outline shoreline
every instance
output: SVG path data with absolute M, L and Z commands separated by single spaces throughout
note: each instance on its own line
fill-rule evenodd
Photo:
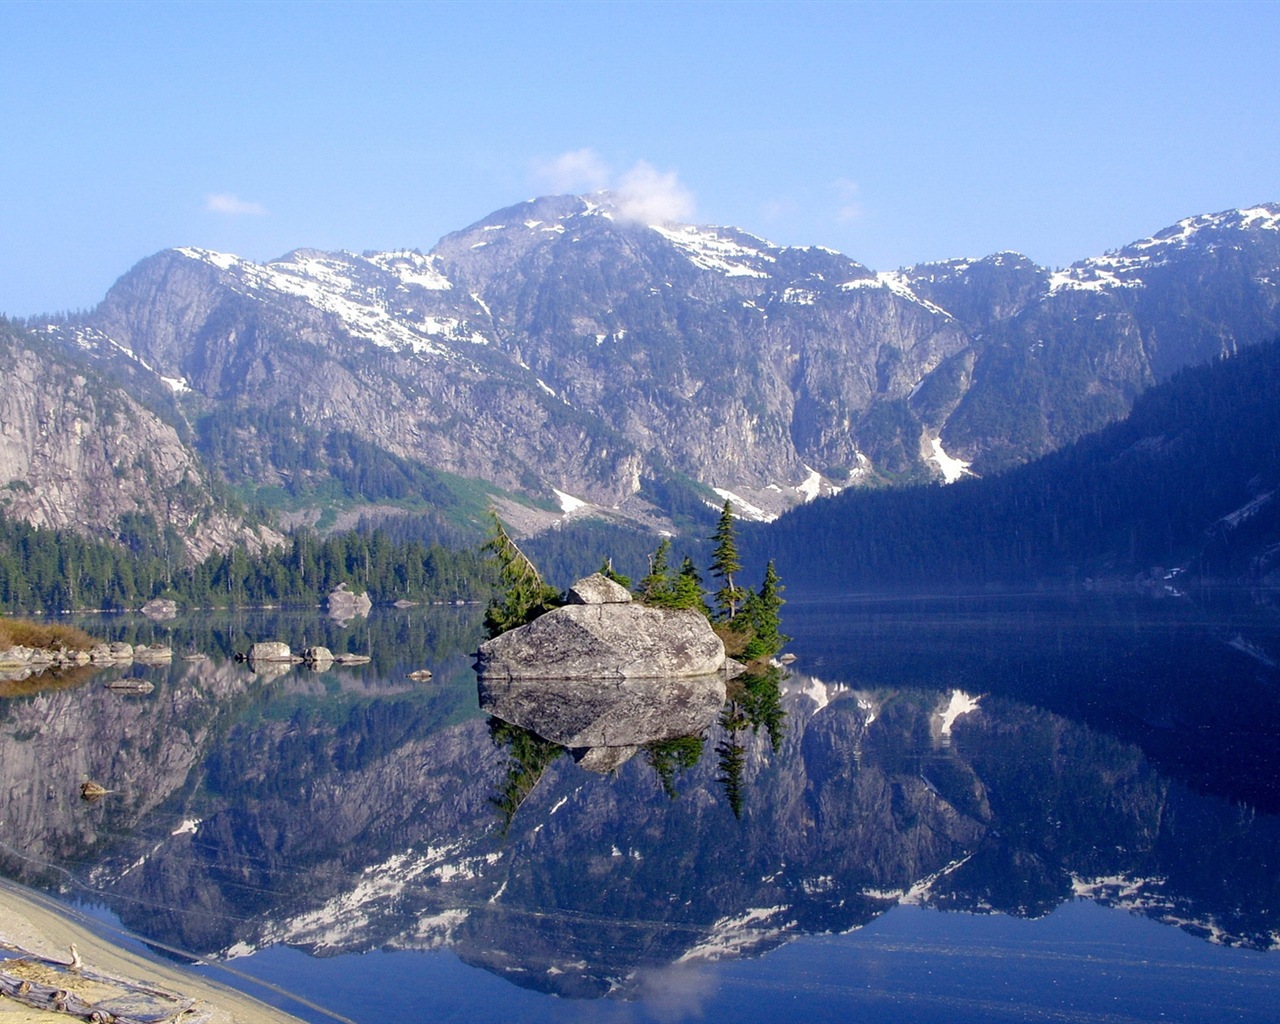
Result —
M 0 951 L 14 959 L 0 961 L 0 971 L 56 974 L 56 986 L 89 1003 L 101 998 L 114 981 L 123 989 L 145 989 L 172 1001 L 176 1006 L 192 1004 L 182 1017 L 214 1024 L 303 1024 L 301 1019 L 233 988 L 172 964 L 126 949 L 74 920 L 74 913 L 43 894 L 0 877 Z M 60 1024 L 83 1019 L 71 1013 L 30 1007 L 14 997 L 0 995 L 0 1024 Z M 78 969 L 59 967 L 71 960 L 73 942 L 82 964 Z M 32 954 L 36 959 L 17 962 L 21 953 Z

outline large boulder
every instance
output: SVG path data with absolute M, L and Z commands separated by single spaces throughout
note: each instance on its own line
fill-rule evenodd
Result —
M 292 651 L 287 643 L 275 641 L 259 642 L 251 645 L 246 657 L 249 662 L 273 663 L 292 663 L 293 659 Z
M 552 610 L 528 624 L 489 640 L 479 649 L 477 669 L 481 679 L 574 679 L 591 680 L 666 679 L 719 673 L 725 664 L 725 648 L 704 616 L 693 610 L 660 609 L 629 602 L 571 604 Z M 587 579 L 574 585 L 575 594 L 589 589 Z
M 586 605 L 605 604 L 624 604 L 631 603 L 633 599 L 631 594 L 626 588 L 605 576 L 601 573 L 597 572 L 576 582 L 566 594 L 566 603 Z

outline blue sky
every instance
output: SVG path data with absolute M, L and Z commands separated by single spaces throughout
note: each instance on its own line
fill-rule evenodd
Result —
M 1153 232 L 1184 216 L 1280 199 L 1279 3 L 275 3 L 17 3 L 0 1 L 0 120 L 6 141 L 0 164 L 0 312 L 19 315 L 92 306 L 135 261 L 170 245 L 200 245 L 265 261 L 295 248 L 429 249 L 440 236 L 529 196 L 638 182 L 671 210 L 699 223 L 734 224 L 781 244 L 825 244 L 880 270 L 921 261 L 1015 249 L 1048 266 L 1064 265 Z

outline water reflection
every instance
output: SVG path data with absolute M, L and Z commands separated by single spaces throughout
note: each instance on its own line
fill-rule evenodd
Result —
M 1280 828 L 1274 815 L 1190 787 L 1156 768 L 1137 745 L 1104 729 L 1021 699 L 997 672 L 956 685 L 956 660 L 887 681 L 864 646 L 822 678 L 800 672 L 741 682 L 705 725 L 684 736 L 652 738 L 605 776 L 586 771 L 555 743 L 480 713 L 466 645 L 415 651 L 389 673 L 372 666 L 262 680 L 223 656 L 152 670 L 153 694 L 123 699 L 96 683 L 6 698 L 0 711 L 0 839 L 4 873 L 105 901 L 131 928 L 173 946 L 227 956 L 282 942 L 320 955 L 442 947 L 525 988 L 577 997 L 640 997 L 657 977 L 697 978 L 697 965 L 730 956 L 753 956 L 800 935 L 857 929 L 900 904 L 1036 917 L 1077 896 L 1131 910 L 1227 945 L 1274 950 L 1280 942 Z M 85 777 L 117 791 L 91 806 L 78 799 Z M 436 674 L 427 686 L 407 683 L 404 667 L 426 663 Z M 276 636 L 315 627 L 275 623 Z

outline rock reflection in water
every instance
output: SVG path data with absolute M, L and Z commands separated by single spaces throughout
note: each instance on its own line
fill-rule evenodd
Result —
M 588 680 L 532 680 L 483 679 L 478 683 L 480 708 L 496 718 L 531 731 L 544 739 L 573 751 L 577 760 L 590 770 L 609 771 L 616 769 L 644 745 L 699 734 L 714 722 L 726 700 L 725 676 L 718 674 L 674 679 Z

